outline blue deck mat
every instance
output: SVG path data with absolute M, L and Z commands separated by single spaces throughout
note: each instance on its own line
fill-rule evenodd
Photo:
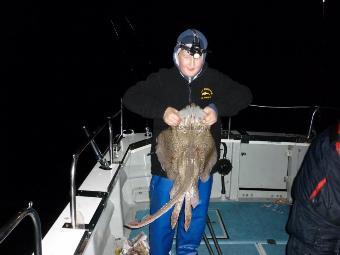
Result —
M 285 250 L 286 246 L 285 244 L 278 244 L 274 245 L 270 244 L 262 244 L 263 247 L 267 254 L 274 255 L 283 255 L 285 254 Z
M 218 209 L 221 214 L 229 235 L 230 241 L 244 241 L 265 243 L 268 239 L 272 239 L 279 243 L 286 243 L 288 239 L 288 235 L 285 230 L 285 226 L 287 221 L 290 207 L 287 205 L 280 205 L 272 203 L 248 202 L 218 202 L 210 204 L 209 210 Z M 212 223 L 213 219 L 211 219 Z
M 285 226 L 287 221 L 290 208 L 290 205 L 281 205 L 273 203 L 253 202 L 211 202 L 208 211 L 211 222 L 223 254 L 242 254 L 257 255 L 258 252 L 255 246 L 256 243 L 261 243 L 264 249 L 268 255 L 285 255 L 285 245 L 288 239 L 288 235 L 285 230 Z M 132 230 L 129 239 L 133 238 L 139 233 L 143 231 L 148 236 L 148 225 L 143 228 Z M 140 220 L 148 214 L 150 210 L 141 210 L 136 213 L 136 219 Z M 207 248 L 202 239 L 198 254 L 208 254 Z M 208 238 L 212 237 L 207 226 L 205 232 Z M 225 232 L 219 216 L 222 216 L 227 233 Z M 276 244 L 266 244 L 269 239 L 275 240 Z M 216 253 L 212 240 L 210 239 L 211 245 Z
M 220 245 L 220 246 L 222 253 L 222 254 L 229 255 L 227 254 L 234 255 L 258 255 L 258 252 L 255 246 L 256 245 L 250 244 L 225 244 Z M 206 246 L 201 244 L 198 250 L 198 254 L 202 255 L 205 254 L 209 254 L 208 250 Z M 213 250 L 214 254 L 218 254 L 215 248 L 214 249 L 214 245 L 211 245 Z

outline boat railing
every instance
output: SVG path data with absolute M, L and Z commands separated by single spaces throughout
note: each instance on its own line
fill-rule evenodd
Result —
M 320 107 L 319 106 L 315 106 L 310 120 L 308 131 L 307 135 L 307 139 L 310 139 L 311 137 L 311 136 L 313 125 L 315 118 L 316 113 L 320 110 Z
M 32 208 L 33 203 L 31 202 L 30 201 L 28 208 L 24 209 L 23 211 L 19 211 L 16 216 L 9 220 L 5 225 L 0 228 L 0 244 L 4 241 L 26 216 L 30 216 L 33 222 L 34 228 L 34 237 L 35 241 L 34 254 L 37 255 L 41 255 L 42 253 L 42 247 L 41 240 L 42 242 L 41 226 L 41 222 L 38 214 L 36 210 Z
M 306 128 L 306 132 L 304 136 L 305 136 L 306 140 L 308 140 L 312 138 L 313 130 L 317 113 L 320 113 L 321 111 L 326 109 L 329 110 L 340 112 L 340 108 L 330 107 L 325 106 L 327 107 L 317 105 L 313 106 L 279 106 L 259 105 L 252 104 L 248 106 L 250 107 L 248 108 L 257 108 L 278 109 L 303 109 L 310 110 L 311 113 L 308 122 L 308 127 Z M 231 133 L 231 125 L 232 117 L 229 117 L 228 120 L 227 136 L 229 140 Z
M 70 195 L 71 199 L 70 203 L 71 225 L 72 228 L 81 228 L 81 225 L 78 226 L 77 222 L 76 209 L 76 171 L 78 160 L 83 151 L 90 145 L 92 146 L 98 156 L 100 153 L 96 152 L 96 145 L 94 140 L 108 125 L 109 131 L 109 163 L 104 165 L 103 168 L 108 170 L 112 168 L 112 163 L 113 165 L 115 155 L 114 154 L 117 150 L 118 146 L 118 142 L 123 135 L 123 129 L 122 127 L 123 123 L 123 119 L 122 103 L 120 110 L 108 118 L 108 120 L 101 126 L 91 135 L 87 132 L 88 138 L 84 145 L 80 147 L 78 151 L 72 155 L 71 176 L 70 175 L 71 180 L 70 182 L 71 188 Z M 120 116 L 120 134 L 114 138 L 113 134 L 112 125 L 112 121 Z M 97 159 L 98 161 L 103 162 L 102 157 L 101 159 Z

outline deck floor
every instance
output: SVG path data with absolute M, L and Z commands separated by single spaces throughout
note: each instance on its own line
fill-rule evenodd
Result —
M 288 217 L 290 206 L 285 204 L 280 204 L 269 202 L 210 202 L 208 214 L 215 234 L 223 254 L 231 254 L 236 255 L 240 254 L 255 255 L 261 254 L 276 255 L 285 255 L 285 247 L 288 239 L 288 235 L 285 230 L 285 227 Z M 130 240 L 142 231 L 148 236 L 148 225 L 143 228 L 131 231 L 129 238 Z M 216 250 L 208 227 L 206 227 L 205 233 L 214 252 L 214 254 L 218 254 Z M 199 255 L 209 254 L 206 244 L 203 239 L 199 248 Z M 147 215 L 149 211 L 149 209 L 141 210 L 136 213 L 136 219 L 140 219 Z M 174 248 L 171 254 L 176 254 Z

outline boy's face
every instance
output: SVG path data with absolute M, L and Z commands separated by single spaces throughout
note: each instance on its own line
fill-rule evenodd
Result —
M 204 60 L 203 55 L 199 56 L 198 58 L 194 58 L 187 50 L 183 49 L 179 51 L 178 58 L 179 68 L 182 74 L 188 77 L 193 77 L 198 74 L 202 67 L 204 63 Z

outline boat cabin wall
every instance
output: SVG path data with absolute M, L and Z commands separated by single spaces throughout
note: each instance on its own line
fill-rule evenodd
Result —
M 232 165 L 232 169 L 230 173 L 222 177 L 219 173 L 213 175 L 214 181 L 211 196 L 212 199 L 227 199 L 236 201 L 244 199 L 286 199 L 291 200 L 291 195 L 290 193 L 293 180 L 301 164 L 309 145 L 308 143 L 273 142 L 269 141 L 254 141 L 242 142 L 241 140 L 223 139 L 220 141 L 226 144 L 227 151 L 224 153 L 224 147 L 221 143 L 221 150 L 220 157 L 223 158 L 224 154 L 226 159 L 230 161 Z M 151 166 L 150 161 L 150 146 L 145 146 L 137 151 L 130 153 L 129 157 L 124 166 L 124 171 L 127 178 L 122 187 L 123 201 L 129 207 L 142 202 L 149 202 L 148 191 L 151 177 L 150 170 Z M 226 192 L 222 195 L 222 180 L 224 184 Z

